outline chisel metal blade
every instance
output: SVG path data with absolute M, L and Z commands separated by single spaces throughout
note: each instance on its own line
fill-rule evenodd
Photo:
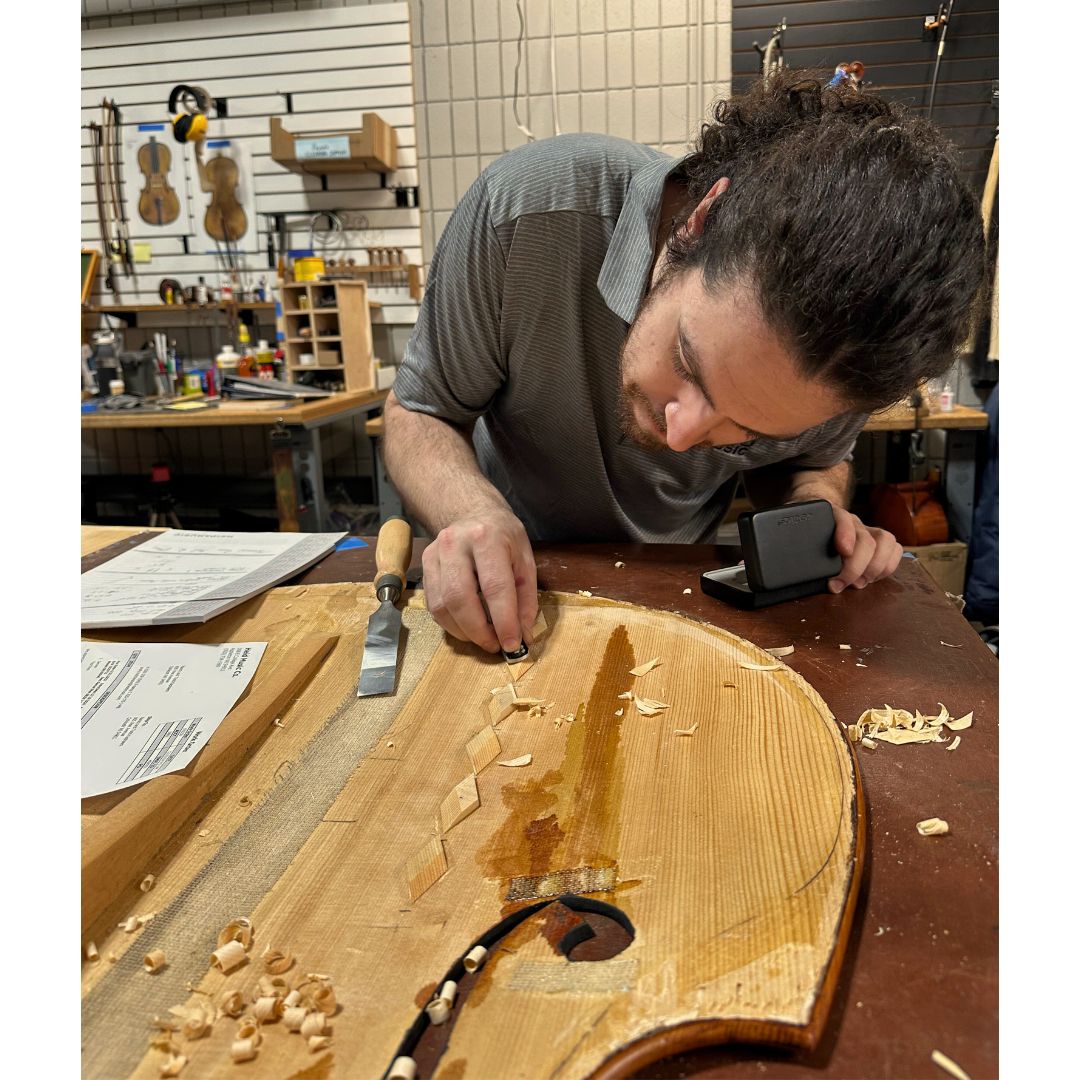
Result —
M 396 687 L 398 658 L 402 624 L 402 614 L 392 601 L 386 599 L 369 619 L 357 692 L 358 697 L 379 695 L 393 693 Z

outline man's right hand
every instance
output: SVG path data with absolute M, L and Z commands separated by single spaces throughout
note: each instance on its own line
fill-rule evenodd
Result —
M 423 552 L 424 591 L 427 607 L 439 625 L 459 640 L 476 643 L 489 652 L 516 650 L 535 621 L 538 609 L 535 563 L 529 539 L 522 523 L 509 511 L 497 510 L 458 520 L 441 530 Z M 489 623 L 481 596 L 492 618 Z

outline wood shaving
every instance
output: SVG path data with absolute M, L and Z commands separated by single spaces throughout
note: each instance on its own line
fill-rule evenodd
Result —
M 272 975 L 279 975 L 289 970 L 294 961 L 293 955 L 289 952 L 266 947 L 262 955 L 265 970 Z
M 784 666 L 780 664 L 761 664 L 744 661 L 740 661 L 739 666 L 744 669 L 753 670 L 764 671 L 781 670 Z
M 242 1017 L 238 1025 L 237 1036 L 238 1039 L 250 1038 L 254 1039 L 256 1043 L 261 1042 L 261 1036 L 258 1023 L 253 1016 Z
M 689 729 L 674 729 L 674 736 L 693 736 L 699 726 L 699 722 L 695 722 Z
M 441 1025 L 447 1021 L 452 1013 L 450 1007 L 446 1002 L 440 998 L 436 997 L 424 1007 L 430 1024 L 438 1026 Z
M 85 948 L 85 955 L 88 960 L 92 962 L 98 962 L 100 959 L 100 955 L 95 942 L 89 941 Z
M 143 965 L 146 972 L 153 974 L 158 972 L 166 966 L 167 962 L 164 951 L 159 949 L 152 950 L 144 956 Z
M 268 1023 L 275 1022 L 280 1019 L 284 1011 L 282 998 L 275 996 L 260 997 L 256 1000 L 253 1009 L 255 1017 L 260 1023 Z
M 946 820 L 934 817 L 918 822 L 916 826 L 917 830 L 921 836 L 929 836 L 944 835 L 949 832 L 949 826 Z
M 255 1038 L 247 1038 L 243 1039 L 237 1039 L 232 1042 L 230 1052 L 233 1062 L 237 1063 L 254 1059 L 257 1053 L 257 1043 Z
M 618 695 L 618 699 L 623 700 L 632 700 L 634 696 L 631 691 L 626 691 Z
M 243 1013 L 245 1002 L 243 993 L 239 989 L 225 990 L 219 998 L 218 1005 L 219 1014 L 233 1018 L 237 1018 Z
M 851 651 L 852 647 L 850 644 L 840 644 L 839 647 L 840 650 Z
M 174 1018 L 156 1015 L 151 1018 L 150 1025 L 161 1031 L 168 1032 L 175 1032 L 180 1030 L 181 1024 Z
M 973 713 L 969 712 L 962 717 L 955 719 L 950 719 L 945 722 L 945 726 L 953 731 L 965 730 L 971 727 L 973 720 Z
M 533 645 L 548 632 L 548 625 L 542 609 L 538 609 L 536 618 L 529 632 L 530 644 Z
M 452 980 L 446 980 L 438 994 L 439 999 L 445 1001 L 448 1006 L 452 1006 L 456 998 L 457 992 L 457 983 Z
M 337 1010 L 338 1005 L 334 988 L 328 982 L 315 990 L 311 997 L 312 1003 L 316 1009 L 327 1016 L 332 1016 Z
M 293 1005 L 284 1009 L 283 1018 L 283 1024 L 286 1029 L 291 1032 L 299 1033 L 304 1020 L 308 1014 L 309 1010 L 306 1007 L 298 1005 Z
M 589 598 L 593 596 L 592 592 L 588 590 L 578 590 L 578 594 L 584 597 Z
M 850 742 L 854 743 L 858 741 L 860 737 L 860 729 L 859 725 L 846 725 L 846 731 L 847 737 Z
M 122 923 L 118 924 L 118 928 L 129 934 L 138 929 L 140 925 L 138 917 L 134 916 L 131 916 Z
M 148 874 L 139 882 L 139 888 L 141 892 L 146 893 L 150 891 L 153 887 L 155 882 L 155 876 L 152 874 Z
M 417 1066 L 415 1061 L 411 1057 L 405 1056 L 401 1056 L 395 1059 L 387 1076 L 387 1080 L 415 1080 L 417 1072 Z
M 939 639 L 939 644 L 946 647 L 953 648 L 962 648 L 962 645 L 954 644 L 949 643 Z
M 264 975 L 259 978 L 257 985 L 258 991 L 260 997 L 279 997 L 283 998 L 289 989 L 287 981 L 283 978 L 278 976 Z
M 532 754 L 526 754 L 515 758 L 498 761 L 497 764 L 501 766 L 514 768 L 517 767 L 524 767 L 530 765 L 532 761 Z
M 736 683 L 728 681 L 726 681 L 722 684 L 724 689 L 737 689 Z
M 630 670 L 630 675 L 641 677 L 658 666 L 660 666 L 662 662 L 660 657 L 656 657 Z
M 633 699 L 635 705 L 640 713 L 646 716 L 651 716 L 655 715 L 659 712 L 670 707 L 668 704 L 658 700 L 642 698 L 635 695 Z
M 692 595 L 693 591 L 691 588 L 685 588 L 683 591 L 683 595 Z
M 247 961 L 247 953 L 240 941 L 233 940 L 220 947 L 211 955 L 210 960 L 211 965 L 217 968 L 224 974 L 228 974 Z
M 310 1052 L 314 1053 L 327 1048 L 331 1042 L 330 1036 L 324 1035 L 313 1035 L 308 1038 L 308 1044 Z
M 795 651 L 795 645 L 789 645 L 781 647 L 765 648 L 766 652 L 778 658 L 790 655 Z
M 877 743 L 873 740 L 868 737 L 863 737 L 860 741 L 861 745 L 869 749 L 876 749 Z
M 947 751 L 952 751 L 956 749 L 959 745 L 961 741 L 961 738 L 958 734 L 953 740 L 946 748 Z
M 284 728 L 285 725 L 280 718 L 275 718 L 273 721 L 273 725 L 279 728 Z
M 942 731 L 944 727 L 963 729 L 971 725 L 971 714 L 954 720 L 944 705 L 939 702 L 939 713 L 934 716 L 925 716 L 917 708 L 913 714 L 905 709 L 896 709 L 889 705 L 864 711 L 856 724 L 847 726 L 848 737 L 854 742 L 865 736 L 875 740 L 897 745 L 913 743 L 946 742 Z
M 148 1042 L 149 1048 L 172 1054 L 176 1054 L 176 1047 L 171 1032 L 159 1032 L 149 1038 Z
M 614 564 L 615 568 L 624 568 L 626 564 L 622 561 L 616 561 Z
M 283 1003 L 286 1008 L 294 1007 L 300 1004 L 302 1000 L 302 993 L 297 989 L 293 989 L 283 998 Z
M 956 1063 L 946 1055 L 940 1051 L 935 1049 L 931 1055 L 932 1061 L 956 1080 L 971 1080 L 970 1076 Z
M 306 1038 L 315 1035 L 320 1035 L 325 1034 L 328 1026 L 327 1016 L 323 1013 L 318 1011 L 314 1011 L 307 1014 L 302 1023 L 300 1029 L 300 1034 Z
M 174 1054 L 168 1061 L 160 1066 L 158 1074 L 162 1077 L 177 1077 L 186 1065 L 188 1060 L 187 1057 L 181 1054 Z
M 212 1014 L 202 1005 L 194 1007 L 190 1010 L 182 1028 L 184 1037 L 189 1040 L 196 1040 L 209 1034 L 213 1018 Z
M 386 744 L 387 748 L 393 748 L 395 744 L 394 743 L 393 741 L 388 741 Z
M 624 708 L 619 708 L 614 713 L 615 717 L 622 717 L 624 714 Z
M 248 917 L 238 917 L 227 924 L 218 934 L 217 943 L 219 947 L 234 941 L 240 942 L 245 951 L 250 948 L 253 933 L 251 921 Z
M 463 960 L 463 965 L 466 971 L 470 973 L 477 971 L 482 967 L 486 960 L 489 951 L 483 946 L 477 945 L 467 953 Z
M 199 831 L 198 836 L 201 837 L 205 837 L 209 835 L 209 829 L 204 829 Z
M 516 706 L 517 699 L 514 684 L 512 682 L 491 690 L 491 700 L 488 705 L 489 717 L 493 725 L 499 723 L 512 714 Z

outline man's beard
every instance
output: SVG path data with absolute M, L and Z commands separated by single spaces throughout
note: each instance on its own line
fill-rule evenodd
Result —
M 638 402 L 665 436 L 667 431 L 666 420 L 662 413 L 656 413 L 649 399 L 635 380 L 626 381 L 624 377 L 627 366 L 627 347 L 633 336 L 634 327 L 632 324 L 619 353 L 619 388 L 618 411 L 621 431 L 639 446 L 652 451 L 668 450 L 666 442 L 658 438 L 655 433 L 642 427 L 635 415 L 633 405 Z M 649 302 L 647 296 L 642 307 Z

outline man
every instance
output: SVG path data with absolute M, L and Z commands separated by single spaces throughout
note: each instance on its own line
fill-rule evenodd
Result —
M 440 239 L 416 327 L 386 407 L 386 464 L 403 499 L 435 538 L 423 556 L 427 608 L 449 633 L 491 651 L 516 649 L 538 610 L 531 540 L 708 542 L 724 516 L 739 476 L 756 506 L 823 497 L 833 504 L 842 569 L 830 588 L 863 587 L 894 572 L 903 551 L 895 538 L 848 513 L 851 448 L 868 412 L 899 399 L 948 367 L 965 338 L 983 278 L 983 241 L 978 203 L 960 179 L 954 155 L 934 127 L 869 94 L 791 70 L 719 106 L 692 153 L 679 162 L 645 147 L 604 136 L 567 135 L 521 147 L 493 163 L 465 195 Z

